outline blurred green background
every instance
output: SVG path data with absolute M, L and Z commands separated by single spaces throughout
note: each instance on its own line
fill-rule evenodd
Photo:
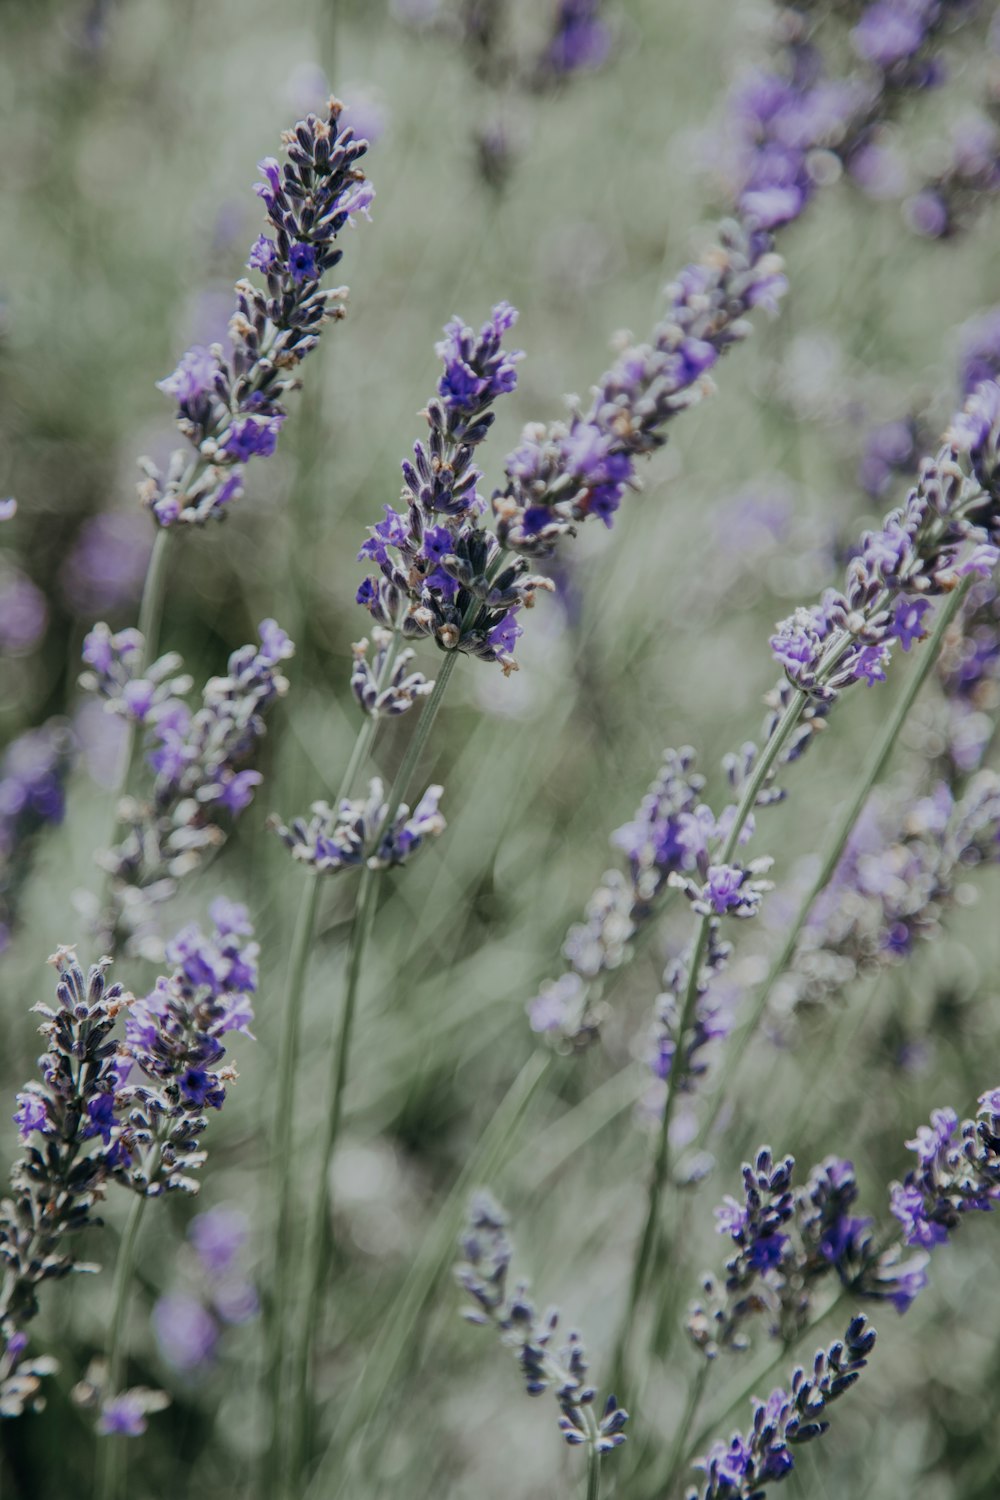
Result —
M 303 879 L 263 823 L 271 810 L 288 817 L 337 786 L 357 725 L 347 685 L 351 644 L 368 626 L 353 601 L 363 529 L 398 498 L 400 461 L 424 428 L 419 412 L 437 381 L 434 341 L 453 312 L 477 326 L 501 297 L 520 308 L 521 381 L 484 453 L 488 487 L 525 420 L 551 420 L 606 367 L 614 329 L 644 334 L 660 310 L 662 284 L 702 246 L 726 201 L 710 135 L 734 71 L 763 54 L 770 5 L 748 0 L 621 0 L 613 61 L 553 97 L 493 99 L 454 46 L 407 27 L 379 1 L 125 0 L 106 5 L 7 0 L 0 7 L 0 489 L 20 501 L 3 546 L 48 598 L 49 624 L 39 648 L 3 663 L 1 738 L 70 708 L 86 615 L 72 558 L 88 517 L 134 512 L 135 457 L 169 451 L 171 408 L 154 387 L 190 343 L 223 336 L 232 283 L 260 226 L 254 168 L 294 118 L 325 100 L 319 69 L 349 106 L 382 112 L 384 128 L 367 161 L 377 193 L 372 219 L 344 237 L 350 312 L 309 363 L 277 457 L 253 472 L 248 494 L 224 526 L 182 535 L 174 552 L 163 639 L 201 680 L 272 613 L 297 641 L 289 698 L 272 717 L 257 798 L 225 852 L 164 915 L 170 932 L 221 891 L 250 903 L 263 949 L 257 1044 L 242 1048 L 231 1106 L 211 1127 L 201 1203 L 238 1202 L 267 1235 L 264 1165 L 284 968 Z M 446 1280 L 413 1334 L 395 1300 L 440 1204 L 533 1045 L 524 1010 L 609 861 L 608 834 L 632 814 L 667 745 L 693 744 L 715 789 L 721 754 L 759 732 L 771 624 L 837 578 L 844 547 L 879 510 L 854 482 L 865 433 L 876 422 L 919 412 L 934 433 L 954 406 L 955 326 L 1000 298 L 993 207 L 958 241 L 928 244 L 907 234 L 897 202 L 872 203 L 843 183 L 825 193 L 784 243 L 791 288 L 783 314 L 718 369 L 719 396 L 683 418 L 610 536 L 596 526 L 571 547 L 563 596 L 541 598 L 519 650 L 519 674 L 463 662 L 425 759 L 422 780 L 445 783 L 446 836 L 387 881 L 366 978 L 346 1134 L 334 1173 L 338 1249 L 320 1370 L 331 1449 L 314 1495 L 539 1497 L 570 1493 L 579 1476 L 546 1402 L 526 1402 L 512 1360 L 456 1316 L 459 1297 Z M 884 1185 L 906 1168 L 902 1142 L 938 1103 L 969 1113 L 979 1092 L 999 1082 L 996 886 L 989 872 L 974 881 L 981 895 L 911 960 L 805 1027 L 792 1047 L 756 1046 L 717 1144 L 718 1171 L 687 1199 L 684 1251 L 662 1288 L 676 1322 L 704 1266 L 721 1267 L 710 1207 L 737 1186 L 738 1162 L 762 1140 L 811 1161 L 834 1151 L 855 1157 L 868 1212 L 884 1213 Z M 804 1454 L 786 1495 L 986 1500 L 999 1489 L 996 1225 L 984 1221 L 936 1256 L 931 1288 L 903 1323 L 887 1311 L 864 1397 L 837 1406 L 834 1431 Z M 622 981 L 603 1049 L 557 1069 L 496 1189 L 513 1214 L 520 1268 L 586 1337 L 601 1381 L 641 1219 L 646 1139 L 633 1114 L 644 1029 L 673 927 L 669 921 Z M 245 1495 L 262 1428 L 252 1380 L 259 1329 L 234 1330 L 213 1373 L 185 1382 L 156 1357 L 148 1308 L 175 1280 L 188 1203 L 167 1203 L 148 1217 L 129 1338 L 133 1381 L 167 1387 L 174 1402 L 131 1453 L 129 1496 Z M 41 839 L 16 938 L 3 961 L 3 1083 L 8 1097 L 31 1071 L 38 1045 L 29 1006 L 50 996 L 46 955 L 85 933 L 74 893 L 97 885 L 91 854 L 107 828 L 110 794 L 81 767 L 72 779 L 66 823 Z M 38 1328 L 64 1365 L 45 1414 L 4 1425 L 4 1499 L 59 1500 L 87 1485 L 94 1440 L 67 1393 L 101 1343 L 110 1277 L 56 1287 Z M 775 854 L 778 884 L 794 887 L 798 860 L 816 847 L 904 673 L 882 693 L 855 692 L 807 763 L 789 773 L 789 804 L 762 816 L 755 851 Z M 329 881 L 308 994 L 299 1168 L 307 1175 L 338 1001 L 350 891 Z M 970 49 L 946 90 L 903 113 L 897 130 L 916 180 L 982 81 L 983 58 Z M 678 1334 L 632 1407 L 634 1430 L 667 1446 L 697 1360 Z M 477 171 L 475 130 L 501 108 L 514 127 L 518 153 L 502 190 Z M 352 1393 L 374 1340 L 394 1351 L 386 1392 L 363 1428 Z M 920 782 L 926 704 L 892 765 L 900 785 Z M 748 491 L 781 511 L 783 536 L 739 525 Z M 108 1266 L 123 1205 L 114 1202 L 86 1253 Z M 377 768 L 390 776 L 411 726 L 403 719 L 378 741 Z M 709 1412 L 745 1385 L 746 1369 L 716 1370 Z M 903 1042 L 931 1040 L 920 1070 L 899 1066 Z M 137 958 L 117 965 L 136 992 L 156 970 Z M 767 929 L 748 935 L 746 975 L 768 943 Z M 110 624 L 134 623 L 127 597 Z

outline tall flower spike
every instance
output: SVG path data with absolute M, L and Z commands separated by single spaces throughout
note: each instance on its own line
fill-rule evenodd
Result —
M 762 1500 L 765 1484 L 782 1481 L 794 1467 L 793 1448 L 822 1435 L 830 1425 L 823 1418 L 826 1408 L 855 1384 L 876 1341 L 876 1334 L 862 1315 L 852 1319 L 842 1340 L 835 1341 L 828 1349 L 818 1351 L 810 1370 L 795 1367 L 788 1390 L 774 1389 L 766 1401 L 753 1400 L 753 1427 L 745 1434 L 735 1433 L 728 1443 L 719 1442 L 694 1466 L 705 1471 L 704 1484 L 688 1492 L 688 1500 Z
M 528 1285 L 520 1281 L 510 1290 L 507 1279 L 513 1251 L 506 1233 L 507 1216 L 489 1193 L 479 1191 L 470 1202 L 466 1228 L 460 1240 L 461 1259 L 456 1268 L 456 1278 L 474 1305 L 463 1314 L 470 1323 L 493 1325 L 503 1343 L 516 1353 L 528 1394 L 534 1397 L 552 1389 L 560 1409 L 559 1428 L 569 1446 L 586 1446 L 599 1455 L 625 1443 L 624 1429 L 629 1416 L 609 1394 L 600 1416 L 593 1410 L 597 1391 L 586 1382 L 588 1364 L 580 1335 L 570 1331 L 562 1348 L 553 1348 L 560 1315 L 554 1308 L 540 1315 L 532 1302 Z
M 36 1005 L 47 1047 L 39 1061 L 40 1076 L 18 1093 L 15 1118 L 25 1150 L 11 1172 L 11 1194 L 0 1206 L 0 1260 L 3 1266 L 0 1318 L 3 1353 L 0 1357 L 0 1416 L 14 1416 L 37 1400 L 39 1376 L 51 1370 L 53 1364 L 23 1359 L 28 1342 L 22 1327 L 38 1312 L 38 1294 L 44 1282 L 98 1269 L 77 1258 L 76 1247 L 66 1244 L 67 1237 L 99 1222 L 93 1213 L 119 1156 L 114 1125 L 114 1097 L 120 1065 L 112 1033 L 119 1013 L 128 1002 L 120 984 L 106 984 L 106 958 L 85 975 L 71 949 L 62 948 L 51 959 L 57 971 L 56 1006 Z
M 251 458 L 273 455 L 285 416 L 284 397 L 297 386 L 297 366 L 316 346 L 325 323 L 343 317 L 346 288 L 322 289 L 322 279 L 342 258 L 335 242 L 343 229 L 369 210 L 374 194 L 357 164 L 367 149 L 367 142 L 356 140 L 350 126 L 340 130 L 341 103 L 331 98 L 326 120 L 311 114 L 282 137 L 288 159 L 283 168 L 270 156 L 258 164 L 263 180 L 255 188 L 266 209 L 271 235 L 261 234 L 250 251 L 248 267 L 264 276 L 266 292 L 244 279 L 236 284 L 236 308 L 228 329 L 234 352 L 227 359 L 221 345 L 191 348 L 159 388 L 177 402 L 177 425 L 195 452 L 175 451 L 165 474 L 148 458 L 141 462 L 147 476 L 139 491 L 162 528 L 181 522 L 199 524 L 225 516 L 228 506 L 242 494 L 244 467 Z
M 251 802 L 261 774 L 245 764 L 265 730 L 264 714 L 289 688 L 282 669 L 295 647 L 273 619 L 259 625 L 259 645 L 246 644 L 230 655 L 225 675 L 209 679 L 203 688 L 201 706 L 193 712 L 181 695 L 190 687 L 190 677 L 178 674 L 180 659 L 174 652 L 153 663 L 142 678 L 137 676 L 142 641 L 137 631 L 124 631 L 112 637 L 106 626 L 97 626 L 85 640 L 84 657 L 90 669 L 81 676 L 81 684 L 105 697 L 107 709 L 140 725 L 145 730 L 148 763 L 155 777 L 148 799 L 126 798 L 121 805 L 122 841 L 99 858 L 113 877 L 110 911 L 101 915 L 107 937 L 124 935 L 140 946 L 145 942 L 154 904 L 170 896 L 177 880 L 195 868 L 206 853 L 223 843 L 229 819 L 239 816 Z
M 235 1030 L 249 1036 L 253 1014 L 250 996 L 257 990 L 257 949 L 245 908 L 220 898 L 209 908 L 214 930 L 206 937 L 196 925 L 185 928 L 167 947 L 167 957 L 175 966 L 169 977 L 159 978 L 151 994 L 130 1006 L 117 1093 L 108 1107 L 107 1124 L 110 1132 L 114 1110 L 120 1119 L 114 1175 L 122 1185 L 148 1198 L 170 1191 L 196 1192 L 198 1183 L 188 1174 L 199 1169 L 205 1159 L 199 1141 L 207 1125 L 206 1109 L 220 1109 L 236 1072 L 225 1061 L 225 1035 Z
M 475 487 L 481 475 L 473 463 L 474 449 L 484 441 L 494 420 L 493 404 L 516 387 L 518 352 L 505 350 L 502 340 L 518 316 L 508 303 L 499 303 L 477 335 L 457 318 L 446 326 L 444 340 L 435 347 L 444 367 L 436 397 L 427 406 L 430 441 L 414 445 L 414 460 L 403 463 L 405 513 L 385 506 L 385 519 L 371 528 L 358 559 L 375 563 L 380 573 L 365 578 L 356 597 L 380 625 L 401 631 L 407 639 L 431 635 L 441 649 L 461 651 L 501 665 L 506 673 L 516 666 L 512 650 L 522 630 L 516 618 L 521 607 L 530 607 L 538 589 L 552 589 L 551 580 L 528 575 L 528 565 L 522 558 L 508 565 L 496 536 L 479 521 L 485 506 Z

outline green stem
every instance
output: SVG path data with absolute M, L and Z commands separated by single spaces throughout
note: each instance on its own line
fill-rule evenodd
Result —
M 587 1500 L 599 1500 L 601 1485 L 601 1455 L 595 1444 L 590 1444 L 586 1494 Z
M 363 962 L 377 903 L 377 874 L 367 866 L 362 873 L 349 949 L 344 1003 L 332 1059 L 332 1070 L 321 1154 L 316 1175 L 306 1239 L 302 1304 L 294 1357 L 291 1387 L 288 1494 L 296 1500 L 308 1458 L 309 1412 L 311 1405 L 310 1372 L 328 1260 L 326 1253 L 332 1208 L 330 1176 L 343 1116 L 343 1105 Z
M 273 1216 L 274 1232 L 271 1265 L 271 1297 L 266 1310 L 265 1339 L 265 1376 L 270 1399 L 271 1423 L 270 1445 L 264 1458 L 265 1494 L 273 1485 L 281 1434 L 279 1419 L 286 1348 L 285 1337 L 290 1298 L 293 1179 L 291 1168 L 294 1142 L 293 1107 L 305 987 L 318 907 L 321 876 L 312 870 L 299 907 L 291 949 L 284 1015 L 279 1046 L 278 1088 L 270 1167 L 269 1202 Z
M 112 1398 L 118 1394 L 123 1364 L 122 1340 L 140 1227 L 147 1199 L 138 1195 L 133 1202 L 118 1250 L 115 1268 L 112 1295 L 112 1312 L 105 1349 L 106 1373 L 103 1389 L 107 1397 Z M 125 1468 L 125 1439 L 109 1433 L 101 1439 L 98 1452 L 97 1500 L 117 1500 L 121 1492 Z
M 948 598 L 940 612 L 933 631 L 922 651 L 919 666 L 911 675 L 881 734 L 874 744 L 847 804 L 824 849 L 817 875 L 801 902 L 783 944 L 757 994 L 749 1016 L 728 1044 L 714 1090 L 714 1102 L 699 1132 L 697 1147 L 701 1148 L 711 1134 L 725 1101 L 730 1098 L 733 1078 L 746 1053 L 748 1045 L 764 1017 L 774 986 L 791 962 L 801 933 L 816 900 L 825 888 L 837 867 L 855 824 L 891 756 L 903 726 L 942 649 L 947 632 L 962 604 L 971 582 L 967 579 Z
M 647 1211 L 633 1267 L 625 1313 L 616 1346 L 614 1365 L 616 1383 L 621 1386 L 627 1375 L 627 1364 L 637 1310 L 645 1291 L 659 1236 L 660 1205 L 669 1171 L 669 1131 L 683 1073 L 682 1044 L 691 1024 L 698 996 L 699 975 L 709 935 L 711 916 L 703 916 L 700 920 L 691 956 L 684 1002 L 677 1030 L 678 1044 L 673 1067 L 669 1076 L 658 1140 L 647 1189 Z M 719 859 L 721 864 L 727 864 L 735 851 L 741 833 L 763 787 L 804 710 L 808 698 L 798 691 L 791 699 L 744 788 L 731 829 Z
M 265 1379 L 270 1398 L 271 1439 L 263 1461 L 263 1488 L 266 1493 L 274 1484 L 281 1437 L 281 1399 L 286 1351 L 286 1332 L 290 1301 L 293 1174 L 289 1168 L 293 1158 L 295 1081 L 300 1045 L 305 986 L 317 915 L 321 875 L 313 870 L 309 875 L 306 894 L 299 907 L 291 951 L 279 1051 L 278 1081 L 268 1200 L 274 1207 L 274 1234 L 271 1269 L 272 1297 L 268 1308 L 265 1332 Z M 359 770 L 373 747 L 379 720 L 367 715 L 356 737 L 337 795 L 337 803 L 349 796 Z M 377 683 L 380 689 L 388 679 L 398 650 L 399 632 L 395 630 Z

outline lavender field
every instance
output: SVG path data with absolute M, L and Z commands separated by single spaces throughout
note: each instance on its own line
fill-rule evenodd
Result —
M 0 68 L 0 942 L 4 1187 L 0 1215 L 0 1500 L 442 1500 L 760 1500 L 993 1500 L 1000 1491 L 1000 1231 L 990 1212 L 1000 1200 L 1000 590 L 1000 6 L 980 0 L 218 0 L 7 0 Z

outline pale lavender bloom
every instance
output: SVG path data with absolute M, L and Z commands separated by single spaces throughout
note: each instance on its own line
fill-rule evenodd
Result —
M 159 1298 L 154 1306 L 152 1318 L 154 1330 L 161 1355 L 167 1363 L 177 1370 L 187 1372 L 195 1370 L 211 1361 L 214 1355 L 219 1335 L 218 1327 L 208 1311 L 196 1297 L 183 1292 L 171 1292 Z
M 222 1205 L 195 1216 L 187 1232 L 204 1272 L 211 1278 L 226 1276 L 232 1271 L 247 1241 L 249 1233 L 249 1221 L 245 1212 L 228 1205 Z
M 0 576 L 0 652 L 9 656 L 27 655 L 34 650 L 44 635 L 48 621 L 48 607 L 44 595 L 26 575 L 13 567 L 7 567 Z
M 75 614 L 88 620 L 118 613 L 135 603 L 141 593 L 153 540 L 152 531 L 147 518 L 130 513 L 120 514 L 112 512 L 94 516 L 83 522 L 72 548 L 60 570 L 60 583 L 63 594 Z

